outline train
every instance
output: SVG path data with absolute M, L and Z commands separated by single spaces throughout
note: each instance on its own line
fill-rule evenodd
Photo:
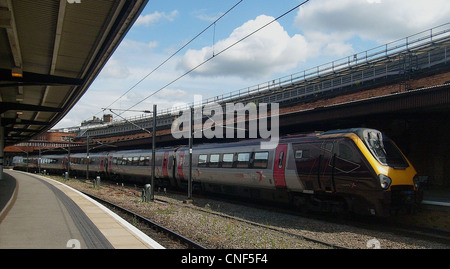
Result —
M 421 202 L 423 197 L 418 175 L 413 166 L 393 141 L 380 131 L 368 128 L 352 128 L 283 136 L 279 138 L 278 145 L 272 149 L 261 149 L 261 140 L 255 139 L 233 142 L 195 145 L 192 149 L 192 168 L 189 161 L 190 148 L 185 145 L 155 149 L 155 187 L 160 186 L 186 189 L 190 170 L 193 191 L 215 193 L 231 196 L 245 197 L 257 201 L 288 204 L 301 209 L 376 216 L 386 217 L 403 212 L 413 212 Z M 45 155 L 28 157 L 18 156 L 13 158 L 14 169 L 45 170 L 50 173 L 61 173 L 67 171 L 83 176 L 89 171 L 90 175 L 97 175 L 121 182 L 149 183 L 152 175 L 152 149 L 136 149 L 94 153 L 79 153 L 71 154 L 69 159 L 67 154 Z

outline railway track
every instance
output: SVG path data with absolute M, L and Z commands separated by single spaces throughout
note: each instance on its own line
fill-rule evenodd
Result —
M 229 215 L 223 214 L 216 212 L 211 211 L 196 207 L 184 206 L 195 210 L 214 215 L 231 220 L 236 221 L 243 223 L 249 224 L 249 225 L 266 229 L 282 233 L 289 236 L 314 243 L 320 245 L 333 249 L 347 249 L 347 248 L 334 244 L 303 235 L 292 233 L 267 225 L 247 220 Z M 159 199 L 154 199 L 162 202 L 166 202 L 166 201 Z
M 88 193 L 83 193 L 85 194 L 106 206 L 134 225 L 166 248 L 172 248 L 181 249 L 185 248 L 190 249 L 206 249 L 205 247 L 183 236 L 155 223 L 148 219 L 122 207 Z M 252 226 L 279 232 L 291 237 L 297 238 L 303 240 L 332 249 L 347 249 L 341 246 L 316 239 L 306 236 L 288 232 L 266 225 L 232 216 L 219 213 L 187 205 L 179 205 L 198 211 L 235 221 L 247 224 Z M 163 203 L 167 203 L 167 201 L 157 198 L 154 200 Z M 160 236 L 162 232 L 164 236 Z
M 390 218 L 380 218 L 368 216 L 364 216 L 352 215 L 351 217 L 347 216 L 337 216 L 333 214 L 329 214 L 320 212 L 314 212 L 306 213 L 297 211 L 287 207 L 282 208 L 271 205 L 260 204 L 253 201 L 234 199 L 232 203 L 237 203 L 243 205 L 260 208 L 262 210 L 266 210 L 279 212 L 283 212 L 287 214 L 324 221 L 337 224 L 342 224 L 374 231 L 387 232 L 399 235 L 442 243 L 450 246 L 450 231 L 446 231 L 442 229 L 426 227 L 422 226 L 409 224 L 399 221 L 398 219 L 394 220 Z M 303 239 L 318 243 L 322 243 L 333 248 L 344 248 L 339 246 L 320 241 L 313 238 L 303 237 Z M 222 197 L 215 197 L 200 195 L 200 197 L 211 199 L 215 199 L 223 201 L 230 202 L 230 200 Z M 254 222 L 249 222 L 250 224 L 274 230 L 280 231 L 281 230 Z M 220 214 L 220 216 L 236 220 L 236 218 L 228 215 Z M 218 213 L 207 211 L 211 214 L 216 214 Z M 302 237 L 296 234 L 292 234 L 293 236 Z M 194 208 L 197 210 L 204 210 L 200 208 Z M 242 220 L 240 220 L 246 222 L 248 221 Z
M 156 223 L 127 209 L 100 198 L 88 193 L 82 192 L 86 195 L 95 200 L 99 202 L 110 209 L 123 218 L 166 248 L 171 249 L 206 249 L 205 247 L 179 234 Z
M 386 232 L 398 235 L 441 243 L 450 246 L 450 232 L 432 228 L 402 223 L 388 219 L 382 219 L 371 217 L 359 216 L 355 216 L 351 218 L 342 217 L 336 218 L 335 215 L 315 213 L 311 214 L 300 213 L 289 208 L 285 208 L 275 207 L 258 203 L 234 199 L 233 203 L 259 208 L 263 210 L 282 212 L 307 218 L 324 221 L 331 223 L 348 225 L 369 230 L 380 232 Z M 227 214 L 223 214 L 197 207 L 192 207 L 186 204 L 185 206 L 195 210 L 202 211 L 209 214 L 215 215 L 235 221 L 243 222 L 253 226 L 280 232 L 290 236 L 318 244 L 335 249 L 345 249 L 345 247 L 319 240 L 311 237 L 287 232 L 283 230 L 274 227 L 232 216 Z M 208 195 L 201 195 L 198 197 L 229 202 L 231 201 L 222 197 L 212 197 Z M 136 190 L 141 189 L 140 186 L 124 184 L 121 188 L 128 188 Z M 160 202 L 167 202 L 160 199 L 154 199 Z M 111 188 L 116 184 L 108 184 Z M 173 191 L 176 195 L 181 193 Z M 172 190 L 167 192 L 172 193 Z
M 156 214 L 157 223 L 162 223 L 189 238 L 196 238 L 197 242 L 202 242 L 209 248 L 242 248 L 249 245 L 246 241 L 241 241 L 240 234 L 232 234 L 233 230 L 241 229 L 241 234 L 249 234 L 254 230 L 259 232 L 252 233 L 257 240 L 270 238 L 265 245 L 261 244 L 256 248 L 321 248 L 334 249 L 357 248 L 370 248 L 368 243 L 372 239 L 379 239 L 382 248 L 450 248 L 450 238 L 447 233 L 434 229 L 427 229 L 409 225 L 407 226 L 377 220 L 373 218 L 367 219 L 338 217 L 328 214 L 306 214 L 287 208 L 283 208 L 252 202 L 207 195 L 194 195 L 194 204 L 184 204 L 185 192 L 155 191 L 155 203 L 141 203 L 142 187 L 134 184 L 123 184 L 114 182 L 102 181 L 102 188 L 92 188 L 91 182 L 82 180 L 84 185 L 79 187 L 94 195 L 86 194 L 103 203 L 120 215 L 166 248 L 186 249 L 205 248 L 196 244 L 182 243 L 165 235 L 160 239 L 162 232 L 153 232 L 155 226 L 144 224 Z M 98 193 L 103 198 L 111 201 L 110 196 L 114 197 L 113 202 L 120 201 L 120 206 L 114 205 L 95 197 Z M 180 212 L 188 212 L 182 219 Z M 130 210 L 122 211 L 121 207 L 126 207 Z M 275 238 L 283 238 L 274 243 Z M 431 243 L 418 243 L 425 240 Z M 223 230 L 214 230 L 220 226 Z M 235 241 L 240 243 L 234 244 L 229 241 Z M 274 216 L 267 219 L 265 215 Z M 274 235 L 266 237 L 265 233 Z M 191 226 L 198 228 L 189 230 Z M 305 243 L 290 243 L 300 241 Z

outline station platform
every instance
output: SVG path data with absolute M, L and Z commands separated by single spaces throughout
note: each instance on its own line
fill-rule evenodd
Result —
M 450 188 L 439 188 L 435 187 L 435 188 L 431 187 L 433 188 L 428 188 L 424 190 L 424 195 L 423 199 L 422 204 L 423 205 L 428 208 L 440 209 L 446 211 L 450 211 Z
M 4 179 L 0 181 L 0 249 L 65 249 L 70 248 L 93 249 L 163 249 L 163 247 L 133 226 L 102 205 L 74 189 L 66 185 L 43 176 L 12 170 L 4 170 L 5 174 Z

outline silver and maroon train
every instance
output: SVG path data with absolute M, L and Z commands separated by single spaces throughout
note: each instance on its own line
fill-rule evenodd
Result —
M 193 148 L 192 159 L 192 177 L 194 190 L 220 193 L 293 204 L 299 207 L 339 212 L 346 211 L 369 215 L 388 216 L 394 211 L 406 209 L 413 209 L 421 202 L 422 193 L 419 188 L 417 174 L 413 166 L 390 139 L 377 130 L 364 128 L 349 129 L 281 137 L 276 148 L 268 150 L 261 149 L 259 140 L 249 140 L 240 142 L 198 145 Z M 149 183 L 152 171 L 151 162 L 152 150 L 129 150 L 111 152 L 93 153 L 87 158 L 85 153 L 70 154 L 70 172 L 85 174 L 89 163 L 89 174 L 96 174 L 116 180 L 143 183 Z M 189 170 L 189 148 L 184 146 L 170 148 L 161 148 L 156 151 L 155 182 L 157 186 L 170 186 L 178 188 L 186 188 Z M 69 169 L 69 161 L 66 155 L 42 155 L 39 165 L 41 170 L 58 173 Z M 16 169 L 38 169 L 37 155 L 26 159 L 18 156 L 13 159 L 13 164 Z

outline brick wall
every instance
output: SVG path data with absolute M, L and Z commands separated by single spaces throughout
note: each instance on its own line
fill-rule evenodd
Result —
M 400 92 L 406 91 L 406 87 L 413 89 L 424 87 L 429 87 L 443 84 L 450 81 L 450 72 L 445 72 L 445 73 L 428 76 L 423 78 L 413 79 L 405 83 L 397 83 L 389 85 L 382 86 L 358 92 L 351 93 L 338 96 L 326 99 L 323 99 L 311 102 L 299 104 L 292 106 L 280 108 L 280 114 L 299 111 L 312 109 L 325 106 L 338 104 L 365 99 L 373 97 L 387 95 Z

